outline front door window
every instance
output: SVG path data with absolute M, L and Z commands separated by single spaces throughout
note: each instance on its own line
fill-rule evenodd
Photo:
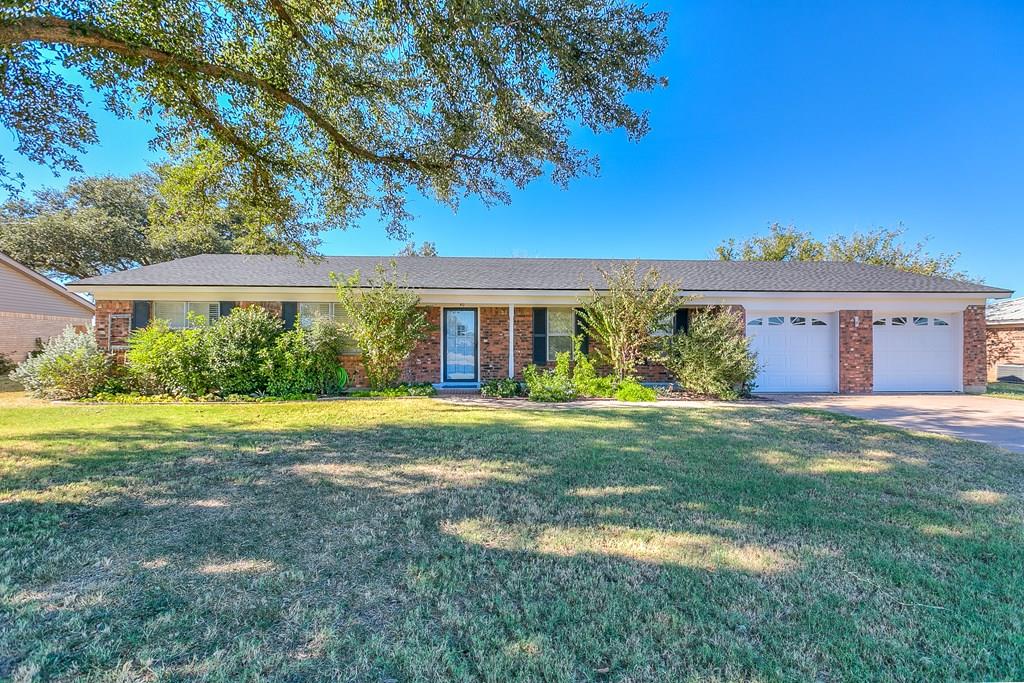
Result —
M 477 311 L 472 309 L 445 309 L 444 381 L 477 381 Z

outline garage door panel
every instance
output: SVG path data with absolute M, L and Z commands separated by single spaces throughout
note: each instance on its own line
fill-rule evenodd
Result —
M 874 387 L 876 391 L 960 391 L 960 364 L 958 327 L 952 324 L 955 316 L 925 316 L 895 315 L 878 317 L 873 323 L 874 371 Z
M 758 392 L 831 392 L 836 390 L 835 329 L 832 316 L 827 314 L 769 314 L 751 314 L 747 327 L 747 333 L 751 338 L 751 348 L 757 353 L 759 370 L 756 382 Z

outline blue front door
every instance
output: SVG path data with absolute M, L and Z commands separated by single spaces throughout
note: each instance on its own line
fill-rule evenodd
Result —
M 444 321 L 444 381 L 465 381 L 472 382 L 477 380 L 477 311 L 473 309 L 446 309 Z

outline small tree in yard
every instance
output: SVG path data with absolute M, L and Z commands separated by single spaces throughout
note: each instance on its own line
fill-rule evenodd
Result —
M 338 298 L 344 314 L 342 327 L 359 349 L 369 385 L 377 391 L 398 384 L 403 363 L 420 341 L 425 339 L 430 328 L 425 312 L 419 308 L 419 297 L 399 281 L 396 264 L 392 262 L 389 269 L 379 264 L 374 275 L 362 283 L 359 271 L 344 279 L 332 275 L 338 291 Z
M 653 267 L 641 275 L 637 263 L 632 262 L 607 270 L 598 268 L 606 284 L 606 291 L 599 293 L 591 286 L 590 298 L 577 313 L 583 328 L 593 342 L 591 351 L 601 363 L 611 367 L 616 378 L 620 380 L 631 375 L 637 366 L 657 352 L 655 332 L 667 327 L 664 331 L 671 332 L 672 316 L 682 302 L 679 283 L 663 281 L 658 270 Z

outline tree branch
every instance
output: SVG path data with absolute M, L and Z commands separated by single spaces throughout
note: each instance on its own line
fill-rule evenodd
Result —
M 399 165 L 419 171 L 439 170 L 445 168 L 442 164 L 426 163 L 402 154 L 378 154 L 349 140 L 322 113 L 287 90 L 265 79 L 235 68 L 211 63 L 172 53 L 146 45 L 134 43 L 112 35 L 104 29 L 84 22 L 74 21 L 52 16 L 36 16 L 15 19 L 0 26 L 0 45 L 28 42 L 41 42 L 104 50 L 124 57 L 145 60 L 164 67 L 170 67 L 213 78 L 232 81 L 257 89 L 270 97 L 299 111 L 316 127 L 326 134 L 335 144 L 357 158 L 371 163 Z

